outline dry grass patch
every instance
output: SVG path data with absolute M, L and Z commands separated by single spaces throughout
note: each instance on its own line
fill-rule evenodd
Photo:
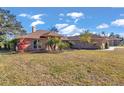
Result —
M 0 56 L 0 85 L 124 85 L 124 49 L 117 49 L 114 51 L 104 51 L 86 50 L 82 50 L 66 51 L 62 53 L 53 54 L 43 53 L 36 53 L 32 54 L 28 53 L 23 54 L 19 54 L 1 53 Z

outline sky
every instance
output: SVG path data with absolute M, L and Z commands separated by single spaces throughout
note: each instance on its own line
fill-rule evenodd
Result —
M 11 8 L 7 7 L 9 8 L 2 8 L 5 9 L 10 10 L 10 13 L 16 15 L 17 20 L 21 22 L 23 27 L 24 27 L 27 32 L 27 33 L 31 33 L 32 27 L 33 26 L 35 26 L 37 30 L 47 30 L 54 26 L 58 28 L 60 34 L 71 36 L 78 35 L 83 32 L 83 31 L 88 29 L 90 32 L 99 34 L 100 33 L 103 31 L 108 35 L 112 32 L 116 33 L 114 34 L 119 34 L 122 36 L 124 36 L 124 8 L 105 8 L 99 7 L 95 8 L 91 7 L 54 7 L 26 7 L 28 8 L 20 7 L 15 7 Z

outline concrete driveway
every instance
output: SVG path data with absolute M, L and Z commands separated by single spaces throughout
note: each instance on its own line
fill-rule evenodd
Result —
M 113 51 L 117 48 L 124 48 L 124 47 L 118 46 L 112 46 L 110 47 L 108 48 L 110 49 L 104 49 L 100 51 Z

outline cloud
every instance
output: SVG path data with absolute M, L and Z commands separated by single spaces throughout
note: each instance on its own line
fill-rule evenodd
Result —
M 22 13 L 17 16 L 26 17 L 30 17 L 30 15 L 25 13 Z
M 60 13 L 59 16 L 62 16 L 60 17 L 66 16 L 62 13 Z
M 84 16 L 84 14 L 80 12 L 70 12 L 72 13 L 67 13 L 67 16 L 69 16 L 74 19 L 80 18 L 80 17 Z
M 84 17 L 84 13 L 80 12 L 70 12 L 72 13 L 67 13 L 67 16 L 72 17 L 70 18 L 75 19 L 74 23 L 75 23 L 82 17 Z
M 32 15 L 24 13 L 20 14 L 17 16 L 24 17 L 25 17 L 36 20 L 40 20 L 42 18 L 40 17 L 46 14 L 40 14 Z
M 68 20 L 64 20 L 68 23 L 71 22 L 71 21 L 67 19 Z
M 57 24 L 55 25 L 59 31 L 60 34 L 69 36 L 80 35 L 80 33 L 82 33 L 85 29 L 84 28 L 80 28 L 75 25 L 63 24 Z
M 76 36 L 81 34 L 79 33 L 76 33 L 72 34 L 72 36 Z
M 75 19 L 74 23 L 77 23 L 79 19 Z
M 104 23 L 99 25 L 95 28 L 99 29 L 102 29 L 109 28 L 109 25 Z
M 79 28 L 75 25 L 70 25 L 60 30 L 60 33 L 65 35 L 72 36 L 77 35 L 78 33 L 78 35 L 84 31 L 84 29 L 80 28 Z
M 44 16 L 46 14 L 40 14 L 32 15 L 24 13 L 18 15 L 21 17 L 27 17 L 27 18 L 35 20 L 35 21 L 30 24 L 30 26 L 35 26 L 41 24 L 45 24 L 45 22 L 41 20 L 41 16 Z
M 124 16 L 124 14 L 120 14 L 120 16 Z
M 37 21 L 32 22 L 30 26 L 35 26 L 40 24 L 44 24 L 46 23 L 40 20 L 35 20 Z
M 60 21 L 64 19 L 63 18 L 65 15 L 62 13 L 59 14 L 60 18 L 59 19 Z
M 124 33 L 117 33 L 121 36 L 124 37 Z
M 61 29 L 68 26 L 70 24 L 56 24 L 55 27 L 59 29 Z
M 92 34 L 96 34 L 96 32 L 92 32 Z
M 63 20 L 63 18 L 59 18 L 59 20 Z
M 39 14 L 31 16 L 31 19 L 40 20 L 41 18 L 41 16 L 45 15 L 43 14 Z
M 116 20 L 111 22 L 112 25 L 124 27 L 124 19 L 116 19 Z
M 80 20 L 79 19 L 83 17 L 84 19 L 84 13 L 80 12 L 71 12 L 66 14 L 60 13 L 59 15 L 60 17 L 64 17 L 64 16 L 72 18 L 74 21 L 74 23 L 76 23 Z M 60 18 L 58 19 L 62 20 L 64 19 Z

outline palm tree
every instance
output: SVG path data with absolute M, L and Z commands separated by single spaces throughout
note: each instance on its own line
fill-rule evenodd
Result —
M 52 51 L 52 46 L 54 43 L 52 39 L 50 37 L 47 42 L 48 51 Z
M 53 43 L 53 49 L 56 50 L 58 49 L 58 45 L 61 41 L 60 38 L 56 38 L 58 37 L 54 38 L 53 37 L 53 41 L 54 45 Z
M 50 28 L 49 31 L 58 33 L 60 31 L 54 26 Z
M 87 31 L 86 32 L 80 35 L 80 40 L 87 43 L 91 43 L 91 36 L 92 34 Z
M 114 35 L 115 37 L 114 32 L 111 32 L 109 36 L 110 37 L 114 37 Z
M 60 51 L 65 48 L 69 47 L 69 44 L 61 41 L 61 39 L 56 37 L 57 38 L 49 38 L 47 44 L 48 48 L 48 52 L 49 50 L 50 52 L 60 50 Z
M 56 38 L 49 38 L 47 44 L 49 52 L 50 51 L 56 51 L 58 49 L 58 45 L 61 41 L 60 38 L 54 37 Z

